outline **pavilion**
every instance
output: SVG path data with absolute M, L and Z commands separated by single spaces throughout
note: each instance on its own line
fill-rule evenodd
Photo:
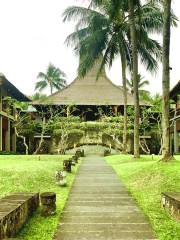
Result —
M 97 120 L 99 117 L 98 110 L 99 106 L 104 112 L 113 111 L 117 115 L 123 115 L 124 104 L 123 97 L 123 88 L 112 83 L 112 81 L 108 78 L 106 74 L 105 69 L 103 69 L 101 74 L 97 81 L 97 73 L 99 69 L 99 64 L 97 63 L 87 75 L 83 79 L 78 77 L 70 84 L 62 90 L 60 90 L 53 94 L 49 96 L 44 100 L 35 101 L 33 104 L 36 108 L 44 106 L 67 106 L 67 110 L 69 106 L 76 106 L 78 110 L 73 113 L 75 115 L 80 115 L 83 120 L 87 121 L 92 120 Z M 134 100 L 132 94 L 128 92 L 127 97 L 127 105 L 134 105 Z M 147 104 L 143 102 L 140 102 L 140 105 L 146 106 Z
M 171 127 L 171 133 L 173 137 L 173 152 L 175 153 L 179 153 L 180 151 L 180 79 L 175 86 L 171 89 L 170 94 L 170 99 L 174 101 L 175 105 L 175 106 L 171 114 L 171 117 L 170 122 L 172 126 L 173 124 L 173 130 Z

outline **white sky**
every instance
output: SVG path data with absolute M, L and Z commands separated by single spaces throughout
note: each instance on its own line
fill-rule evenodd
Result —
M 83 4 L 87 0 L 0 0 L 0 71 L 18 88 L 26 94 L 30 95 L 34 93 L 34 88 L 37 74 L 41 71 L 46 71 L 47 66 L 50 62 L 65 72 L 68 78 L 68 84 L 76 77 L 76 75 L 78 64 L 78 60 L 75 56 L 72 49 L 66 47 L 64 42 L 68 34 L 70 34 L 74 29 L 74 23 L 62 23 L 61 15 L 65 8 L 72 5 Z M 171 72 L 171 86 L 175 85 L 180 78 L 180 65 L 179 61 L 180 51 L 180 27 L 172 29 L 171 48 L 171 66 L 173 69 Z M 148 88 L 153 94 L 161 91 L 161 67 L 157 76 L 150 76 L 140 65 L 140 71 L 145 78 L 150 80 L 151 84 Z M 116 60 L 108 75 L 113 82 L 121 86 L 121 77 L 120 60 Z M 173 0 L 173 8 L 180 20 L 180 0 Z

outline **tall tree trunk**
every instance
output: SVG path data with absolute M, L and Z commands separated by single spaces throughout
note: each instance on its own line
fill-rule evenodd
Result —
M 171 0 L 164 0 L 164 16 L 163 37 L 163 66 L 162 87 L 163 94 L 162 99 L 163 97 L 162 106 L 162 138 L 163 142 L 162 149 L 162 159 L 163 161 L 167 161 L 171 159 L 170 144 L 170 133 L 169 112 L 170 105 L 169 100 L 170 80 L 170 68 L 169 64 L 170 46 L 170 34 L 171 36 L 170 27 L 171 7 Z
M 52 82 L 50 82 L 50 90 L 51 96 L 53 93 L 53 89 Z
M 138 81 L 138 63 L 137 44 L 137 37 L 135 25 L 134 14 L 134 1 L 132 0 L 128 0 L 129 14 L 130 31 L 132 50 L 132 55 L 133 65 L 132 69 L 133 73 L 133 84 L 134 108 L 134 156 L 135 158 L 139 158 L 140 157 L 139 148 L 139 115 L 140 117 L 139 111 L 140 113 L 139 106 L 139 100 Z
M 123 88 L 123 92 L 124 108 L 124 113 L 123 130 L 123 153 L 127 153 L 127 86 L 126 69 L 126 61 L 125 56 L 123 51 L 121 51 L 121 62 L 122 72 Z

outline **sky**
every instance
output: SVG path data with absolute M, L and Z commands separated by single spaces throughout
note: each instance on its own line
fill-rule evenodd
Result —
M 26 95 L 33 95 L 35 84 L 37 80 L 37 76 L 40 71 L 45 72 L 49 63 L 51 62 L 62 70 L 67 74 L 67 82 L 69 83 L 73 81 L 77 75 L 78 62 L 78 58 L 74 53 L 72 48 L 67 47 L 64 43 L 67 36 L 74 31 L 75 22 L 65 23 L 62 22 L 62 13 L 68 6 L 77 5 L 86 5 L 86 0 L 0 0 L 0 72 L 19 89 Z M 171 74 L 171 88 L 175 85 L 180 78 L 180 65 L 179 61 L 180 51 L 180 27 L 172 29 L 171 42 L 171 65 L 172 69 Z M 161 75 L 162 69 L 159 63 L 159 70 L 157 74 L 153 76 L 146 72 L 144 68 L 140 65 L 139 70 L 143 77 L 151 82 L 147 89 L 153 94 L 161 92 L 161 83 L 162 79 Z M 111 69 L 107 69 L 107 75 L 116 85 L 122 85 L 120 61 L 118 58 L 114 63 Z M 180 0 L 174 0 L 172 6 L 176 15 L 180 18 Z M 154 37 L 160 41 L 161 41 L 161 37 Z

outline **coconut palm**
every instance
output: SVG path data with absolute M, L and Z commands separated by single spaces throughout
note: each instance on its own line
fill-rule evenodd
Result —
M 170 51 L 170 25 L 171 19 L 170 21 L 171 15 L 171 0 L 165 0 L 163 1 L 164 15 L 163 38 L 163 57 L 162 55 L 163 62 L 163 66 L 162 87 L 162 93 L 163 91 L 162 98 L 162 131 L 163 129 L 162 140 L 163 144 L 162 149 L 162 155 L 163 155 L 162 159 L 163 161 L 167 161 L 171 159 L 172 157 L 170 149 L 170 132 L 169 115 L 170 103 L 169 99 L 170 83 L 170 63 L 169 59 Z
M 151 97 L 150 96 L 150 92 L 146 90 L 142 89 L 146 86 L 150 84 L 151 83 L 147 80 L 144 80 L 144 76 L 143 78 L 139 73 L 138 76 L 138 87 L 140 100 L 142 100 L 146 102 L 150 102 Z M 127 85 L 132 94 L 134 93 L 133 84 L 133 83 L 132 79 L 128 80 L 127 78 Z
M 67 44 L 75 46 L 76 53 L 80 55 L 80 59 L 79 72 L 81 76 L 84 76 L 92 67 L 97 59 L 103 54 L 103 58 L 100 71 L 105 64 L 111 65 L 116 56 L 120 55 L 121 59 L 122 74 L 124 93 L 124 97 L 125 115 L 126 115 L 127 96 L 126 79 L 126 70 L 128 65 L 132 72 L 133 65 L 132 62 L 132 48 L 131 46 L 129 20 L 126 16 L 126 12 L 128 11 L 128 5 L 118 3 L 121 1 L 107 1 L 97 6 L 93 5 L 93 9 L 89 8 L 73 7 L 68 8 L 64 13 L 64 21 L 71 20 L 78 20 L 76 28 L 77 30 L 67 38 Z M 162 27 L 162 14 L 159 8 L 150 3 L 143 6 L 141 10 L 141 24 L 139 24 L 139 17 L 136 18 L 136 22 L 137 34 L 141 36 L 137 39 L 138 52 L 141 62 L 145 65 L 148 70 L 153 71 L 157 70 L 157 63 L 156 58 L 161 57 L 161 48 L 159 44 L 148 36 L 147 29 L 151 32 L 155 31 L 160 31 Z M 125 117 L 124 129 L 127 129 L 127 117 Z M 135 10 L 136 14 L 139 13 L 139 8 L 136 6 Z M 135 156 L 138 157 L 138 150 L 135 150 Z M 135 135 L 137 140 L 138 132 Z M 137 149 L 137 143 L 135 147 Z
M 37 82 L 35 86 L 35 90 L 37 90 L 41 91 L 48 87 L 50 87 L 50 91 L 51 95 L 53 93 L 53 89 L 60 90 L 58 89 L 62 89 L 67 85 L 66 80 L 66 74 L 58 68 L 57 68 L 52 64 L 50 63 L 48 66 L 46 73 L 40 72 L 39 73 L 37 77 L 38 79 L 42 79 L 41 80 Z
M 138 89 L 141 90 L 146 86 L 150 84 L 148 80 L 144 80 L 144 76 L 143 78 L 139 73 L 138 75 Z M 129 89 L 133 95 L 134 90 L 133 92 L 133 82 L 132 77 L 129 81 L 127 78 L 127 85 L 129 88 Z
M 135 7 L 134 0 L 128 0 L 128 9 L 129 15 L 130 35 L 131 40 L 132 56 L 132 74 L 134 95 L 134 108 L 135 112 L 134 119 L 134 156 L 135 158 L 139 158 L 140 157 L 139 150 L 139 124 L 140 126 L 139 119 L 140 115 L 139 102 L 138 80 L 138 42 L 136 25 L 135 20 Z

